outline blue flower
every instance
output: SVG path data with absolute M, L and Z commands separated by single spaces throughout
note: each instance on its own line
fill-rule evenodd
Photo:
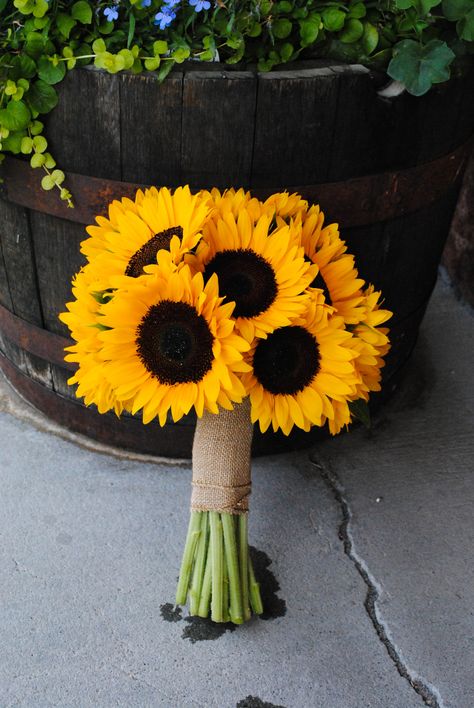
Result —
M 118 19 L 119 15 L 118 8 L 117 4 L 112 7 L 104 8 L 103 13 L 109 22 L 111 22 Z
M 154 24 L 159 26 L 160 30 L 162 30 L 169 26 L 172 23 L 176 16 L 176 13 L 172 11 L 168 7 L 164 6 L 161 11 L 156 14 L 154 20 Z
M 189 4 L 194 7 L 194 8 L 196 12 L 200 12 L 202 10 L 207 10 L 210 8 L 210 4 L 209 0 L 189 0 Z
M 141 5 L 142 8 L 149 7 L 151 6 L 152 0 L 142 0 Z

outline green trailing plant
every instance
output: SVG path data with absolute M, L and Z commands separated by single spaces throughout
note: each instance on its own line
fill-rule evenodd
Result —
M 261 71 L 268 71 L 281 64 L 300 58 L 332 58 L 352 63 L 356 62 L 384 71 L 416 96 L 426 93 L 432 85 L 449 79 L 455 59 L 471 52 L 474 42 L 474 0 L 278 0 L 105 0 L 0 0 L 0 161 L 5 153 L 29 155 L 31 166 L 43 170 L 42 184 L 45 190 L 58 189 L 61 198 L 72 205 L 70 193 L 64 185 L 65 175 L 56 165 L 45 136 L 43 118 L 56 106 L 58 99 L 56 88 L 69 70 L 88 65 L 113 73 L 126 70 L 135 73 L 154 71 L 161 82 L 175 65 L 190 60 L 252 63 Z

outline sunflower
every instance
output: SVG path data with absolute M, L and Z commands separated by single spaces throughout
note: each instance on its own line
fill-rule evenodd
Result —
M 107 328 L 98 334 L 102 344 L 100 356 L 104 364 L 101 374 L 105 375 L 118 401 L 127 401 L 133 415 L 141 409 L 144 424 L 157 417 L 163 426 L 170 410 L 174 421 L 178 420 L 193 407 L 200 418 L 204 409 L 217 414 L 220 406 L 230 409 L 246 395 L 239 374 L 249 369 L 242 356 L 250 348 L 245 340 L 234 332 L 235 323 L 231 317 L 235 303 L 222 304 L 223 298 L 219 297 L 217 277 L 211 277 L 205 285 L 201 273 L 192 274 L 189 266 L 183 265 L 180 269 L 168 270 L 157 267 L 152 274 L 129 280 L 128 288 L 116 291 L 112 300 L 102 306 L 102 324 Z
M 262 432 L 266 431 L 271 424 L 275 432 L 279 428 L 288 435 L 294 425 L 306 431 L 313 425 L 323 425 L 326 419 L 342 425 L 349 421 L 350 417 L 346 401 L 355 394 L 358 377 L 354 365 L 357 354 L 350 345 L 352 335 L 344 329 L 343 319 L 333 314 L 325 304 L 323 294 L 315 291 L 305 313 L 291 324 L 277 329 L 265 339 L 256 341 L 247 356 L 253 371 L 243 374 L 242 380 L 250 396 L 252 422 L 258 421 Z
M 389 328 L 379 327 L 393 315 L 390 311 L 381 309 L 379 301 L 381 293 L 375 291 L 373 286 L 369 285 L 363 293 L 364 301 L 363 300 L 364 314 L 359 323 L 351 328 L 353 336 L 348 344 L 355 354 L 354 364 L 358 380 L 356 384 L 354 394 L 349 397 L 349 401 L 338 402 L 334 404 L 338 411 L 334 419 L 328 419 L 329 431 L 334 435 L 339 433 L 342 428 L 352 422 L 353 415 L 350 403 L 361 399 L 368 402 L 370 392 L 381 390 L 381 370 L 385 363 L 383 358 L 390 348 L 388 336 Z
M 364 311 L 363 303 L 364 299 L 362 291 L 365 281 L 359 277 L 356 269 L 354 256 L 348 253 L 346 244 L 340 237 L 337 224 L 330 224 L 324 228 L 324 215 L 317 205 L 313 205 L 307 212 L 300 216 L 302 220 L 302 244 L 307 258 L 319 268 L 318 275 L 310 286 L 322 289 L 327 301 L 344 320 L 347 325 L 355 324 L 362 318 Z
M 253 197 L 249 191 L 246 192 L 243 188 L 237 190 L 230 188 L 221 193 L 217 188 L 213 188 L 209 191 L 204 189 L 198 194 L 207 204 L 211 211 L 210 218 L 216 220 L 221 217 L 227 212 L 231 212 L 236 219 L 241 210 L 245 209 L 249 214 L 254 223 L 256 222 L 265 211 L 264 206 L 257 198 Z
M 90 225 L 86 229 L 90 237 L 82 242 L 80 249 L 83 254 L 90 260 L 103 252 L 107 241 L 106 234 L 119 234 L 119 216 L 121 217 L 128 212 L 137 213 L 137 205 L 142 201 L 144 194 L 142 190 L 138 190 L 135 196 L 135 201 L 126 197 L 119 200 L 115 200 L 110 203 L 108 209 L 108 218 L 99 215 L 96 218 L 97 225 Z
M 285 221 L 295 218 L 299 214 L 305 214 L 308 210 L 308 202 L 297 193 L 290 194 L 287 192 L 273 194 L 265 200 L 262 206 L 264 212 L 272 215 Z
M 303 250 L 299 243 L 300 237 L 293 225 L 284 225 L 269 233 L 271 217 L 262 214 L 255 223 L 252 216 L 245 208 L 241 208 L 237 216 L 229 209 L 219 207 L 219 214 L 207 222 L 203 230 L 203 237 L 192 260 L 193 266 L 202 271 L 206 282 L 214 273 L 218 276 L 220 293 L 236 303 L 234 314 L 237 328 L 250 344 L 255 337 L 265 338 L 275 328 L 287 325 L 305 309 L 309 295 L 305 291 L 315 275 L 315 270 L 304 258 Z
M 75 299 L 66 305 L 68 311 L 60 314 L 58 318 L 69 327 L 72 337 L 76 343 L 65 349 L 68 353 L 65 357 L 66 361 L 78 363 L 80 366 L 73 376 L 68 379 L 69 385 L 78 384 L 76 391 L 77 397 L 83 397 L 86 405 L 95 403 L 100 413 L 113 409 L 118 416 L 124 408 L 124 404 L 118 401 L 113 393 L 110 385 L 103 375 L 104 362 L 98 357 L 102 344 L 99 335 L 102 326 L 101 319 L 101 301 L 108 296 L 97 294 L 97 285 L 90 267 L 86 265 L 73 279 L 73 295 Z
M 293 222 L 301 226 L 301 243 L 304 248 L 305 257 L 318 267 L 318 272 L 310 286 L 322 290 L 328 303 L 334 307 L 337 313 L 343 317 L 346 324 L 355 324 L 364 314 L 362 288 L 366 282 L 359 278 L 352 255 L 348 254 L 345 242 L 340 238 L 338 225 L 334 223 L 324 226 L 324 214 L 318 205 L 308 206 L 308 202 L 297 193 L 291 194 L 284 192 L 271 195 L 263 204 L 264 213 L 273 214 L 278 224 Z
M 97 279 L 102 285 L 101 289 L 105 289 L 112 278 L 117 276 L 138 277 L 147 271 L 149 266 L 155 266 L 158 252 L 162 249 L 171 250 L 175 262 L 179 262 L 183 254 L 195 247 L 201 236 L 201 232 L 210 210 L 203 199 L 196 195 L 192 195 L 188 186 L 177 188 L 173 193 L 165 187 L 159 190 L 153 187 L 144 192 L 138 191 L 133 207 L 129 209 L 130 201 L 119 203 L 115 201 L 108 220 L 97 218 L 98 225 L 86 228 L 91 237 L 83 243 L 82 250 L 91 260 Z M 175 247 L 170 248 L 174 237 Z
M 381 369 L 384 365 L 384 357 L 390 349 L 390 344 L 388 336 L 389 328 L 379 326 L 391 318 L 392 314 L 389 310 L 381 309 L 379 301 L 382 293 L 375 291 L 373 286 L 369 285 L 364 292 L 364 315 L 360 322 L 353 328 L 354 340 L 353 345 L 358 352 L 356 367 L 361 379 L 360 383 L 357 387 L 357 397 L 368 401 L 370 391 L 380 391 Z

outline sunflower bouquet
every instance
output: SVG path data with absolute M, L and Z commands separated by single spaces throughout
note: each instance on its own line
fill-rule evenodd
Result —
M 327 423 L 332 435 L 349 425 L 361 401 L 380 388 L 380 372 L 389 344 L 385 323 L 392 314 L 380 306 L 380 293 L 361 279 L 336 224 L 324 225 L 324 215 L 318 205 L 311 206 L 297 194 L 279 193 L 262 202 L 243 190 L 191 192 L 186 186 L 172 192 L 166 188 L 138 191 L 135 200 L 125 199 L 110 204 L 108 218 L 98 216 L 81 248 L 88 262 L 73 280 L 74 299 L 60 317 L 69 327 L 74 341 L 65 358 L 79 365 L 69 383 L 77 385 L 77 395 L 103 412 L 141 414 L 143 423 L 177 421 L 194 409 L 197 419 L 193 450 L 193 472 L 190 521 L 177 589 L 176 604 L 189 604 L 190 614 L 238 624 L 263 611 L 258 582 L 253 571 L 248 545 L 248 512 L 251 487 L 250 460 L 254 423 L 264 432 L 270 428 L 289 434 L 295 425 L 305 431 Z

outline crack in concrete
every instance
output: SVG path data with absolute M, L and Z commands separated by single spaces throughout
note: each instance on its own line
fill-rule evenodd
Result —
M 410 670 L 392 639 L 388 628 L 377 609 L 377 602 L 380 596 L 380 586 L 372 575 L 363 559 L 357 554 L 349 528 L 352 517 L 352 513 L 348 502 L 344 495 L 344 488 L 336 474 L 331 468 L 329 464 L 324 464 L 310 455 L 310 461 L 319 471 L 323 480 L 332 493 L 341 510 L 342 520 L 339 526 L 338 535 L 343 544 L 344 552 L 352 562 L 366 585 L 367 591 L 364 606 L 378 637 L 384 646 L 390 658 L 394 664 L 400 676 L 406 680 L 429 708 L 445 708 L 438 690 L 433 686 L 428 684 Z

